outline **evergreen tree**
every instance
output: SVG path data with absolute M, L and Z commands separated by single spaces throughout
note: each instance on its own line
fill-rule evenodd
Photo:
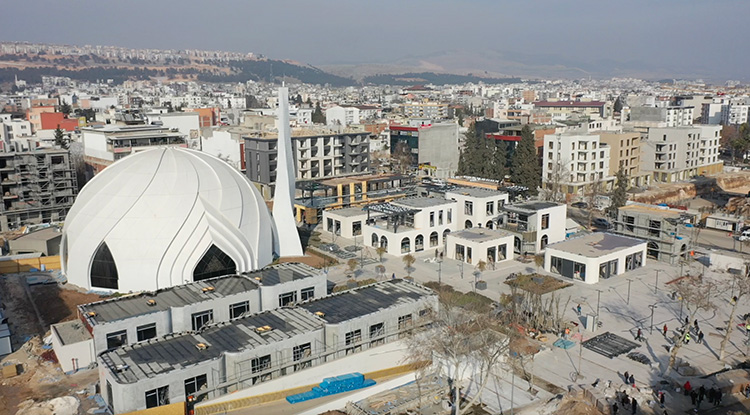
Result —
M 65 101 L 67 100 L 63 100 L 62 103 L 59 108 L 60 112 L 62 112 L 67 117 L 71 112 L 72 111 L 72 107 Z
M 59 124 L 55 130 L 54 129 L 55 146 L 65 149 L 67 149 L 69 145 L 69 139 L 65 137 L 64 132 L 64 131 L 60 129 Z
M 476 127 L 473 123 L 465 134 L 464 147 L 460 154 L 457 174 L 478 177 L 485 177 L 488 167 L 491 162 L 491 154 L 488 155 L 488 147 L 486 143 L 487 139 L 480 138 L 476 131 Z
M 320 102 L 317 102 L 315 108 L 315 109 L 312 115 L 312 122 L 314 123 L 321 124 L 325 124 L 326 122 L 326 118 L 324 114 L 320 105 Z
M 494 149 L 492 155 L 492 170 L 490 178 L 495 180 L 502 181 L 507 173 L 506 144 L 502 141 L 494 144 Z
M 537 155 L 537 150 L 535 144 L 535 139 L 531 128 L 526 124 L 521 131 L 521 139 L 517 146 L 512 158 L 511 172 L 514 183 L 528 188 L 530 194 L 536 194 L 539 186 L 541 186 L 541 167 Z
M 618 97 L 614 103 L 613 112 L 618 113 L 620 113 L 623 107 L 623 101 L 621 97 L 619 95 Z
M 616 183 L 614 191 L 612 195 L 610 207 L 608 209 L 610 216 L 616 215 L 619 208 L 625 205 L 627 200 L 627 192 L 629 185 L 629 179 L 621 165 L 616 174 Z

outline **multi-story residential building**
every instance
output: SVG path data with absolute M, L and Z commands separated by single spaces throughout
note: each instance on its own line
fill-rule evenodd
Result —
M 514 235 L 514 250 L 515 254 L 538 253 L 544 251 L 547 245 L 564 240 L 566 236 L 565 228 L 567 205 L 551 202 L 527 202 L 503 206 L 496 220 L 496 227 L 509 232 Z
M 352 124 L 360 124 L 360 111 L 358 107 L 340 106 L 335 106 L 325 110 L 326 121 L 326 125 L 331 126 L 348 126 Z
M 647 241 L 647 248 L 646 253 L 648 258 L 675 265 L 689 254 L 694 238 L 696 216 L 686 211 L 659 206 L 630 203 L 619 209 L 614 231 L 615 233 L 642 239 Z
M 610 172 L 610 146 L 600 141 L 600 134 L 582 134 L 575 131 L 564 133 L 546 135 L 544 139 L 543 162 L 542 171 L 543 186 L 548 189 L 572 195 L 583 195 L 592 184 L 600 183 L 605 190 L 611 187 L 614 179 Z
M 170 146 L 187 147 L 186 137 L 178 131 L 164 127 L 143 125 L 119 126 L 110 125 L 102 128 L 81 128 L 84 151 L 84 160 L 87 166 L 88 174 L 96 174 L 116 161 L 136 152 L 159 146 Z
M 537 101 L 533 103 L 535 108 L 543 109 L 549 113 L 554 120 L 563 120 L 574 115 L 583 116 L 587 116 L 591 118 L 605 118 L 610 115 L 611 109 L 606 102 L 596 101 Z
M 0 152 L 0 185 L 2 189 L 3 203 L 0 208 L 0 230 L 5 231 L 17 229 L 25 225 L 63 221 L 73 203 L 77 189 L 75 172 L 71 165 L 68 151 L 60 149 L 37 149 L 32 151 L 20 152 Z
M 421 165 L 429 165 L 434 176 L 444 178 L 453 176 L 458 166 L 459 152 L 458 125 L 453 123 L 441 123 L 437 124 L 414 126 L 390 126 L 390 154 L 397 154 L 404 151 L 411 156 L 411 167 L 416 169 Z
M 737 103 L 730 103 L 722 106 L 721 117 L 721 123 L 725 125 L 739 124 L 743 124 L 748 122 L 750 110 L 750 105 Z
M 723 167 L 723 162 L 719 160 L 720 136 L 721 127 L 714 125 L 696 125 L 691 127 L 661 128 L 649 128 L 641 153 L 642 169 L 647 172 L 651 172 L 653 181 L 664 182 L 672 182 L 689 179 L 698 175 L 720 172 Z
M 337 133 L 327 130 L 315 130 L 308 128 L 292 129 L 292 148 L 295 166 L 296 179 L 299 181 L 328 178 L 350 174 L 369 173 L 369 133 L 360 131 Z M 246 173 L 249 179 L 258 186 L 265 198 L 272 198 L 276 179 L 277 157 L 277 133 L 266 133 L 245 137 L 245 155 Z
M 48 112 L 55 112 L 55 106 L 39 106 L 37 107 L 31 107 L 26 110 L 26 119 L 31 123 L 32 129 L 35 132 L 42 129 L 42 125 L 41 114 Z
M 420 102 L 416 101 L 404 103 L 402 106 L 404 116 L 411 118 L 445 119 L 449 117 L 449 105 L 446 103 L 437 102 L 425 100 Z
M 724 112 L 725 105 L 721 102 L 722 100 L 718 99 L 713 102 L 709 103 L 703 103 L 701 109 L 701 123 L 706 124 L 715 125 L 722 124 L 722 119 Z
M 11 140 L 25 137 L 29 137 L 33 135 L 31 125 L 29 121 L 15 118 L 11 119 L 9 117 L 0 124 L 0 136 L 7 146 Z
M 670 127 L 689 126 L 693 124 L 694 108 L 690 106 L 667 106 L 657 107 L 637 106 L 630 108 L 630 119 L 631 123 L 641 126 Z
M 651 179 L 651 173 L 642 171 L 641 168 L 641 134 L 637 132 L 605 132 L 603 131 L 598 133 L 600 138 L 600 142 L 610 146 L 609 176 L 615 176 L 621 167 L 628 177 L 631 186 L 649 186 Z
M 471 187 L 459 187 L 446 191 L 444 197 L 450 200 L 454 200 L 458 202 L 457 216 L 459 229 L 478 227 L 485 227 L 491 229 L 495 228 L 495 220 L 500 213 L 503 206 L 508 203 L 509 199 L 508 194 L 502 191 Z

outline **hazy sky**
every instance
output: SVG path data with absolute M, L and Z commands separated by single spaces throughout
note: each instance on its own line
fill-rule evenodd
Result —
M 747 19 L 750 14 L 750 0 L 378 0 L 323 0 L 309 1 L 267 0 L 135 0 L 123 1 L 101 0 L 22 0 L 4 2 L 0 24 L 0 39 L 53 43 L 113 45 L 130 47 L 215 49 L 260 53 L 270 57 L 293 59 L 317 65 L 341 63 L 387 62 L 410 56 L 449 50 L 480 51 L 486 49 L 535 55 L 561 56 L 570 61 L 590 62 L 605 59 L 621 62 L 642 63 L 660 68 L 720 65 L 716 73 L 739 74 L 750 73 L 750 49 L 747 33 Z

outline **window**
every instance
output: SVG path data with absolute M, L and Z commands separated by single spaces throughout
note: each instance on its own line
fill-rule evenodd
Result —
M 471 247 L 467 247 L 466 250 L 466 262 L 467 262 L 471 264 L 472 262 L 472 249 Z
M 127 344 L 127 335 L 125 330 L 115 332 L 111 333 L 108 333 L 106 337 L 107 341 L 107 349 L 109 350 L 114 349 Z
M 430 247 L 434 247 L 438 246 L 439 242 L 439 237 L 437 232 L 433 231 L 430 235 L 429 239 Z
M 308 343 L 293 347 L 293 360 L 301 363 L 295 363 L 294 368 L 295 371 L 300 370 L 307 367 L 310 367 L 312 363 L 309 359 L 311 355 L 311 343 Z
M 361 330 L 355 330 L 353 331 L 347 332 L 345 336 L 346 354 L 349 354 L 361 350 L 361 344 L 362 339 Z
M 333 232 L 333 221 L 331 218 L 327 218 L 326 225 L 326 230 L 329 232 Z
M 486 213 L 487 215 L 491 215 L 494 214 L 494 202 L 492 201 L 486 203 Z
M 443 210 L 440 210 L 438 213 L 438 225 L 443 225 Z
M 251 369 L 253 374 L 260 373 L 269 370 L 271 367 L 271 355 L 265 355 L 251 360 Z M 257 376 L 252 378 L 252 383 L 262 382 L 270 379 L 271 375 L 268 374 Z
M 361 235 L 362 231 L 362 225 L 361 221 L 357 221 L 352 223 L 352 234 L 355 236 Z
M 192 331 L 198 331 L 206 325 L 213 320 L 213 310 L 208 310 L 192 314 Z
M 398 328 L 399 332 L 401 332 L 410 328 L 411 328 L 412 324 L 412 316 L 413 315 L 409 314 L 408 315 L 400 316 L 398 319 Z
M 249 311 L 249 301 L 244 301 L 242 302 L 236 303 L 229 306 L 230 319 L 238 318 Z
M 369 331 L 371 341 L 369 346 L 376 346 L 385 343 L 385 337 L 384 323 L 376 323 L 378 324 L 371 325 Z
M 469 201 L 465 201 L 465 214 L 468 215 L 473 215 L 473 202 Z
M 168 386 L 164 386 L 145 392 L 146 407 L 147 409 L 169 404 L 169 392 Z
M 541 229 L 544 230 L 549 228 L 549 214 L 543 214 L 541 220 Z
M 448 224 L 452 223 L 452 209 L 448 209 L 447 212 L 447 222 Z
M 455 259 L 460 261 L 464 261 L 465 248 L 464 246 L 460 244 L 456 244 L 455 247 Z
M 104 241 L 98 248 L 91 264 L 90 275 L 91 283 L 92 287 L 112 289 L 118 289 L 118 273 L 114 259 L 106 243 Z
M 630 232 L 634 232 L 634 229 L 635 217 L 631 216 L 623 216 L 623 221 L 624 221 L 626 225 L 625 226 L 626 231 Z
M 435 212 L 430 212 L 429 215 L 429 226 L 431 227 L 435 226 Z
M 661 222 L 657 220 L 649 220 L 649 236 L 659 237 L 660 236 Z
M 137 334 L 137 341 L 144 341 L 156 337 L 156 327 L 155 323 L 151 323 L 143 326 L 138 326 L 136 330 Z
M 214 245 L 211 245 L 199 262 L 198 262 L 193 273 L 193 280 L 197 281 L 220 276 L 234 274 L 236 273 L 236 266 L 234 261 L 229 256 Z
M 185 393 L 186 399 L 188 396 L 195 395 L 199 391 L 207 388 L 207 377 L 205 374 L 192 378 L 186 379 L 184 382 Z M 207 395 L 203 395 L 196 397 L 198 401 L 202 400 L 201 398 Z
M 300 295 L 301 293 L 301 300 L 304 301 L 315 298 L 314 297 L 314 287 L 309 287 L 301 290 Z
M 109 407 L 113 414 L 115 410 L 113 403 L 113 393 L 111 384 L 108 379 L 106 382 L 106 386 L 107 402 Z
M 294 291 L 285 293 L 279 295 L 279 306 L 281 307 L 289 305 L 291 303 L 296 303 L 297 301 L 297 291 Z

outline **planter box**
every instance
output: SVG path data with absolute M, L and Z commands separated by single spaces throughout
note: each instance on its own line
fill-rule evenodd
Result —
M 484 290 L 487 289 L 487 282 L 485 281 L 477 281 L 475 285 L 476 289 L 480 290 Z

